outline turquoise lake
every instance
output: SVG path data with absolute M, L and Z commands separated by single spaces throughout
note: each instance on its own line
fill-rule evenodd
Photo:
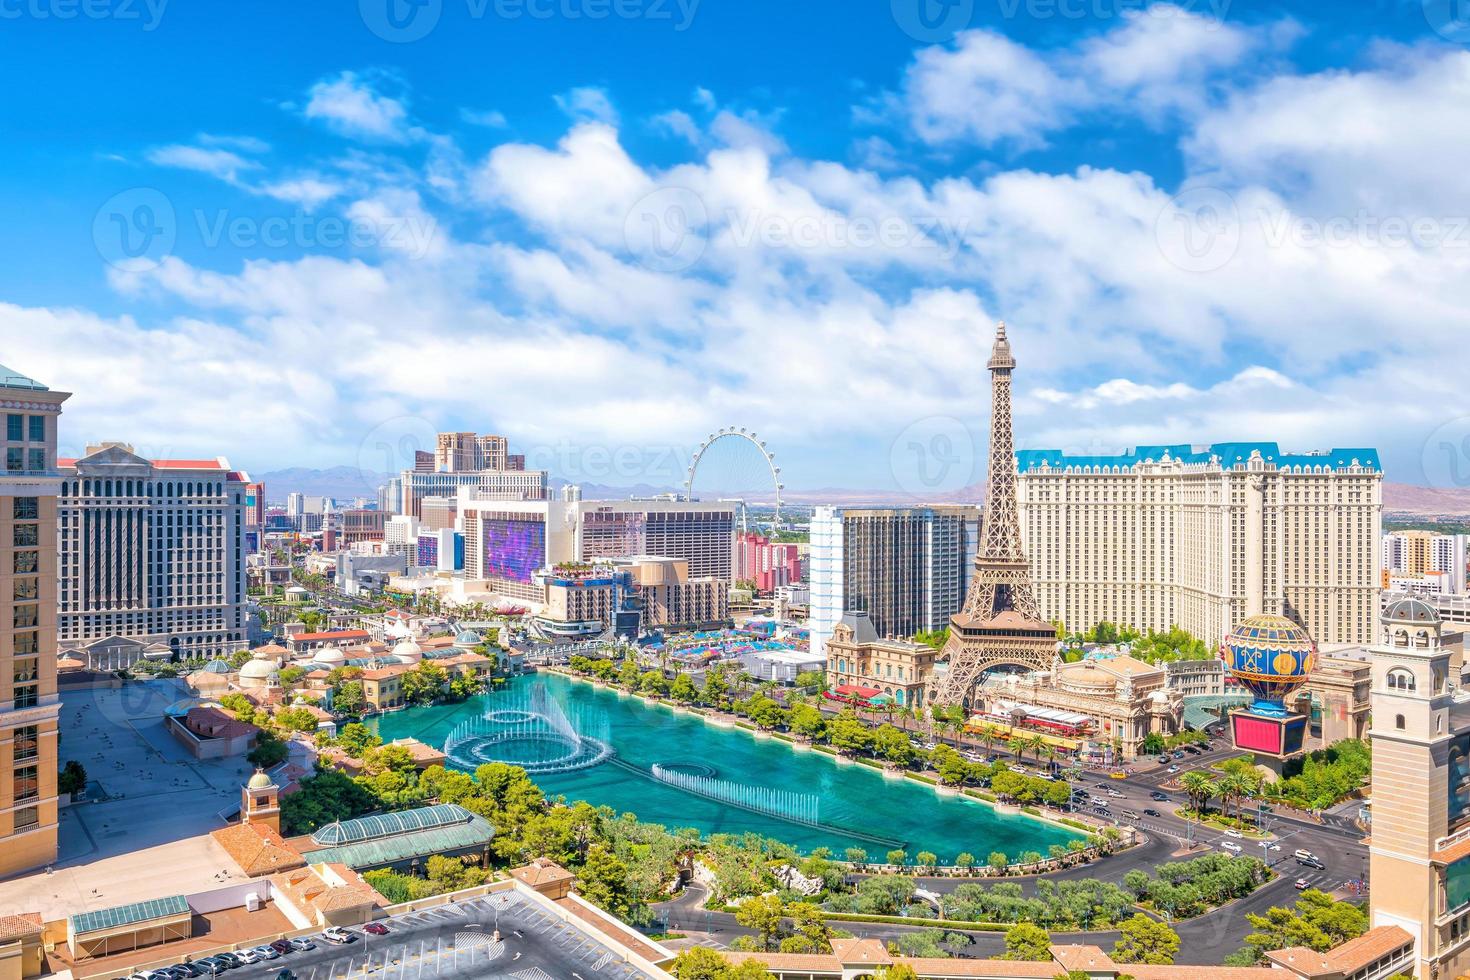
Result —
M 385 741 L 410 736 L 442 749 L 452 732 L 477 726 L 488 712 L 507 719 L 518 718 L 531 697 L 556 703 L 551 711 L 580 733 L 605 740 L 612 754 L 595 765 L 569 772 L 533 774 L 546 793 L 608 806 L 672 828 L 693 827 L 707 834 L 753 832 L 783 840 L 805 852 L 823 845 L 840 857 L 847 847 L 862 847 L 877 861 L 892 847 L 903 846 L 910 855 L 932 850 L 944 863 L 967 851 L 981 863 L 997 849 L 1013 858 L 1028 849 L 1042 852 L 1077 835 L 1022 815 L 1001 814 L 982 802 L 946 795 L 913 780 L 889 778 L 867 765 L 837 763 L 824 753 L 798 749 L 779 739 L 758 737 L 746 730 L 712 725 L 696 716 L 558 675 L 545 673 L 516 677 L 502 689 L 457 704 L 408 709 L 376 718 L 372 724 Z M 507 741 L 493 750 L 513 757 L 524 745 Z M 460 768 L 473 769 L 473 760 L 461 758 Z M 725 801 L 734 798 L 746 803 L 741 807 Z M 660 766 L 664 782 L 653 774 Z

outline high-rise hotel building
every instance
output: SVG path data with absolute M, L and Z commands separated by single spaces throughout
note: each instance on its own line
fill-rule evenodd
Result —
M 878 637 L 908 638 L 920 631 L 946 628 L 951 616 L 962 609 L 973 568 L 979 528 L 980 509 L 969 505 L 903 507 L 899 508 L 856 508 L 816 507 L 811 525 L 809 560 L 810 607 L 809 624 L 813 654 L 825 655 L 825 644 L 846 613 L 866 612 Z
M 226 459 L 150 460 L 137 455 L 124 443 L 106 443 L 89 447 L 84 458 L 62 461 L 59 506 L 59 612 L 57 628 L 62 645 L 99 668 L 112 669 L 143 656 L 219 657 L 248 647 L 244 538 L 248 476 L 232 469 Z
M 391 507 L 398 514 L 420 518 L 425 497 L 441 497 L 453 500 L 466 492 L 471 500 L 538 501 L 548 499 L 546 471 L 526 470 L 524 455 L 508 453 L 504 436 L 460 432 L 437 434 L 435 452 L 417 452 L 414 468 L 401 471 L 396 480 L 398 488 Z
M 68 393 L 54 391 L 5 367 L 0 367 L 0 414 L 4 415 L 5 467 L 0 476 L 0 878 L 53 862 L 57 852 L 58 695 L 56 681 L 56 541 L 58 478 L 56 467 L 57 422 Z
M 1139 447 L 1121 455 L 1073 456 L 1054 450 L 1017 451 L 1020 526 L 1042 616 L 1081 631 L 1105 620 L 1150 631 L 1179 626 L 1211 645 L 1218 643 L 1236 622 L 1258 613 L 1282 614 L 1302 624 L 1319 643 L 1365 643 L 1373 637 L 1380 583 L 1381 469 L 1376 449 L 1344 449 L 1298 454 L 1283 454 L 1274 442 Z

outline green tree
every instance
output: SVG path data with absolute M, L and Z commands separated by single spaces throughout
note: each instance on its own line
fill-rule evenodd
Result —
M 1052 960 L 1051 937 L 1047 931 L 1034 923 L 1024 922 L 1012 926 L 1005 934 L 1005 943 L 1006 951 L 1002 958 L 1009 960 L 1044 962 Z
M 76 760 L 68 760 L 58 774 L 57 785 L 58 791 L 76 797 L 85 789 L 87 781 L 87 774 L 83 765 Z
M 361 713 L 367 705 L 361 682 L 356 680 L 346 680 L 334 687 L 332 702 L 334 709 L 338 712 L 345 715 L 356 715 Z
M 799 672 L 795 679 L 795 686 L 809 694 L 818 694 L 824 689 L 826 682 L 825 673 L 819 670 Z
M 633 910 L 629 892 L 629 873 L 627 865 L 604 844 L 600 842 L 589 848 L 586 859 L 577 876 L 580 892 L 584 898 L 618 918 L 629 919 Z
M 1115 944 L 1111 957 L 1118 962 L 1163 965 L 1172 964 L 1180 946 L 1179 936 L 1168 925 L 1156 921 L 1141 913 L 1137 913 L 1119 924 L 1120 938 Z
M 1140 746 L 1141 752 L 1146 755 L 1157 755 L 1165 751 L 1165 741 L 1164 737 L 1161 733 L 1151 731 L 1143 739 Z
M 827 727 L 826 722 L 818 708 L 808 705 L 799 705 L 791 710 L 790 726 L 794 732 L 810 740 L 815 741 L 821 738 Z
M 908 857 L 906 850 L 900 848 L 896 848 L 888 851 L 886 856 L 888 864 L 901 867 L 906 865 Z
M 405 701 L 411 704 L 422 705 L 430 704 L 440 699 L 448 682 L 448 674 L 444 668 L 430 660 L 422 660 L 401 676 L 401 688 Z
M 858 867 L 865 866 L 868 860 L 868 855 L 865 849 L 857 847 L 850 847 L 845 850 L 844 855 L 845 859 L 848 863 Z
M 285 760 L 288 754 L 288 749 L 285 743 L 268 730 L 263 729 L 258 734 L 255 745 L 246 755 L 246 760 L 256 767 L 264 769 L 272 768 Z
M 735 914 L 737 923 L 756 932 L 762 950 L 770 951 L 774 950 L 783 928 L 786 909 L 778 894 L 754 896 L 741 903 Z
M 828 742 L 840 751 L 850 754 L 856 754 L 869 748 L 872 742 L 872 736 L 870 730 L 854 717 L 840 716 L 828 724 Z
M 937 856 L 934 852 L 926 851 L 920 851 L 916 856 L 916 860 L 918 867 L 932 874 L 936 868 L 938 860 Z
M 281 727 L 289 731 L 308 733 L 315 732 L 318 727 L 317 718 L 308 710 L 302 707 L 291 707 L 278 710 L 275 716 L 275 722 Z
M 890 724 L 882 724 L 873 733 L 872 742 L 873 752 L 896 766 L 906 766 L 914 757 L 914 748 L 907 734 Z
M 699 693 L 689 675 L 682 672 L 676 675 L 669 688 L 669 694 L 673 700 L 683 704 L 690 704 L 698 699 Z
M 340 729 L 336 738 L 336 743 L 352 757 L 362 759 L 368 750 L 382 745 L 382 739 L 365 726 L 357 721 L 346 725 Z
M 785 910 L 792 920 L 794 934 L 781 942 L 780 951 L 790 953 L 830 953 L 834 932 L 823 919 L 823 911 L 818 905 L 808 902 L 794 902 Z

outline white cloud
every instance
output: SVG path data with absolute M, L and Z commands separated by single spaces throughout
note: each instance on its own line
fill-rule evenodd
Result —
M 859 114 L 859 121 L 880 121 L 884 116 L 901 115 L 919 138 L 930 143 L 970 142 L 986 148 L 1003 143 L 1022 150 L 1045 145 L 1048 135 L 1098 111 L 1130 113 L 1156 120 L 1166 112 L 1198 112 L 1211 102 L 1212 80 L 1267 44 L 1288 44 L 1294 34 L 1279 27 L 1254 29 L 1237 26 L 1169 4 L 1158 4 L 1126 12 L 1112 29 L 1062 48 L 1036 50 L 987 29 L 959 33 L 952 45 L 921 48 L 907 70 L 900 94 L 886 96 Z
M 703 141 L 704 135 L 691 116 L 684 111 L 675 109 L 654 116 L 651 121 L 655 128 L 684 140 L 692 146 L 699 147 Z
M 463 107 L 460 111 L 460 117 L 463 121 L 472 125 L 490 128 L 504 128 L 507 124 L 507 120 L 504 114 L 497 110 L 475 110 Z
M 336 131 L 347 136 L 400 143 L 409 138 L 406 107 L 402 102 L 379 92 L 373 80 L 351 71 L 345 71 L 334 78 L 320 80 L 311 87 L 304 113 L 307 118 L 320 120 Z
M 260 193 L 281 200 L 300 205 L 304 210 L 310 212 L 326 202 L 342 194 L 344 189 L 340 184 L 311 176 L 301 176 L 263 184 L 257 189 Z
M 618 114 L 605 90 L 597 87 L 577 87 L 554 97 L 557 106 L 569 117 L 575 121 L 596 121 L 615 126 L 618 122 Z
M 155 165 L 201 172 L 229 182 L 237 181 L 240 172 L 258 168 L 260 164 L 228 150 L 176 144 L 151 148 L 146 155 L 147 160 Z

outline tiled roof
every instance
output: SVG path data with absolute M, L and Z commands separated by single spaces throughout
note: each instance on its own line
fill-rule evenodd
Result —
M 412 667 L 406 664 L 395 664 L 375 669 L 366 670 L 361 674 L 360 679 L 377 681 L 390 679 L 408 672 Z
M 338 631 L 327 631 L 311 633 L 300 633 L 288 638 L 288 642 L 313 642 L 323 640 L 369 639 L 371 635 L 365 630 L 340 630 Z
M 1308 976 L 1323 974 L 1350 974 L 1389 953 L 1412 942 L 1413 938 L 1407 931 L 1398 926 L 1389 925 L 1377 927 L 1324 953 L 1301 947 L 1291 947 L 1266 953 L 1267 958 L 1282 968 Z
M 573 878 L 573 874 L 547 858 L 538 858 L 524 866 L 510 869 L 510 875 L 532 887 L 566 881 Z
M 251 723 L 239 721 L 221 708 L 210 706 L 199 706 L 189 710 L 184 721 L 185 727 L 197 735 L 218 738 L 232 738 L 256 733 L 260 730 Z
M 43 921 L 40 913 L 23 913 L 14 915 L 0 915 L 0 942 L 11 941 L 24 938 L 40 933 L 43 927 Z
M 322 866 L 310 866 L 271 877 L 272 884 L 286 895 L 291 904 L 304 911 L 329 912 L 377 904 L 386 904 L 379 893 L 366 883 L 355 871 L 339 863 L 332 863 Z M 319 868 L 325 867 L 325 877 Z
M 250 877 L 271 874 L 303 866 L 305 862 L 300 853 L 290 846 L 280 834 L 267 825 L 252 823 L 234 825 L 212 831 L 211 835 L 225 850 L 246 875 Z

